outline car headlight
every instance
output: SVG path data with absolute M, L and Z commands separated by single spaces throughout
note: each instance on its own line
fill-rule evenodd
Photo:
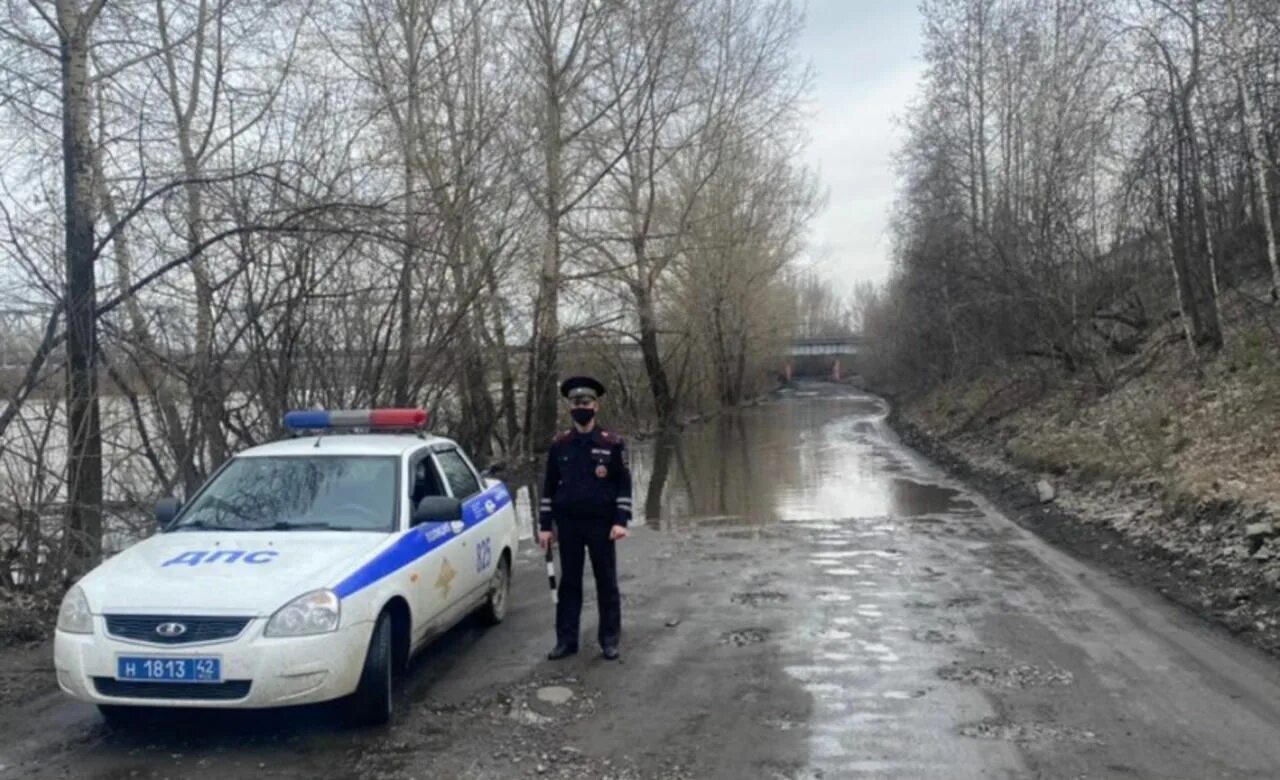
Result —
M 58 614 L 56 624 L 57 629 L 66 633 L 89 634 L 93 632 L 93 617 L 90 611 L 87 599 L 81 587 L 75 585 L 67 592 L 62 601 Z
M 329 590 L 318 590 L 303 595 L 278 610 L 270 619 L 265 630 L 265 635 L 269 637 L 293 637 L 329 633 L 337 630 L 340 619 L 340 601 L 336 594 Z

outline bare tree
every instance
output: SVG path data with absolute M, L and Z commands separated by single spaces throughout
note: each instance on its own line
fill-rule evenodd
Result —
M 580 150 L 613 105 L 629 99 L 637 77 L 632 75 L 614 83 L 612 89 L 602 89 L 597 77 L 602 60 L 603 40 L 618 29 L 611 18 L 624 4 L 601 4 L 587 0 L 522 0 L 526 19 L 519 40 L 519 51 L 536 98 L 530 104 L 530 117 L 541 165 L 539 172 L 531 177 L 533 198 L 543 219 L 542 257 L 537 281 L 526 412 L 527 450 L 547 448 L 556 421 L 556 386 L 560 332 L 559 308 L 562 276 L 564 220 L 582 203 L 625 152 L 620 150 L 602 166 L 585 164 Z
M 103 498 L 101 417 L 98 394 L 98 358 L 94 224 L 96 220 L 92 174 L 93 149 L 90 132 L 92 124 L 89 55 L 93 31 L 105 0 L 82 3 L 77 0 L 58 0 L 55 5 L 56 19 L 49 20 L 58 36 L 61 66 L 66 286 L 64 297 L 67 331 L 67 415 L 69 430 L 66 530 L 73 574 L 83 570 L 99 557 L 102 531 L 101 505 Z

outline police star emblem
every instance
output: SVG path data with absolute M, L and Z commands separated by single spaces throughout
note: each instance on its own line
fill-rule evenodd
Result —
M 435 583 L 435 587 L 441 591 L 444 598 L 448 598 L 449 592 L 452 582 L 456 576 L 456 572 L 450 564 L 446 557 L 442 562 L 438 576 Z
M 599 478 L 603 479 L 607 476 L 608 472 L 607 468 L 603 465 L 599 465 L 595 470 L 595 475 Z

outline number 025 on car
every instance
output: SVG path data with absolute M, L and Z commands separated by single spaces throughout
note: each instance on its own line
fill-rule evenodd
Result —
M 127 656 L 122 656 L 117 658 L 117 678 L 121 680 L 159 682 L 202 682 L 215 683 L 221 681 L 220 659 L 208 657 L 164 658 L 154 658 Z

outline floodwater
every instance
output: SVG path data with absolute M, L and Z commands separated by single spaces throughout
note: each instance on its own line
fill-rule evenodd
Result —
M 911 468 L 884 422 L 889 409 L 882 400 L 822 385 L 820 389 L 783 392 L 761 405 L 730 412 L 668 438 L 643 441 L 633 447 L 632 463 L 637 521 L 655 528 L 684 528 L 894 515 L 915 516 L 972 510 L 974 504 L 961 498 L 958 490 L 910 478 Z

